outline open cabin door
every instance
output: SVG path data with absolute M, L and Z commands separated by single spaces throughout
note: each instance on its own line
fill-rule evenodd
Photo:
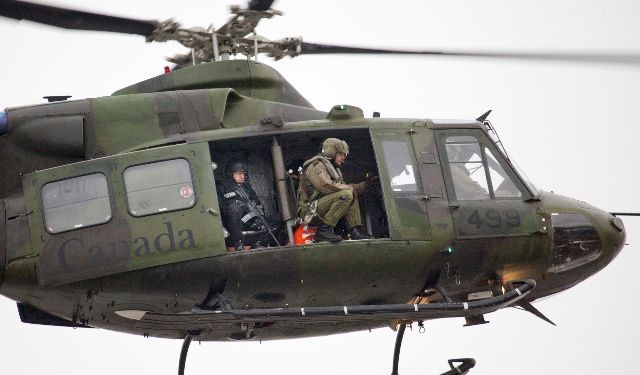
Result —
M 30 227 L 34 249 L 39 256 L 38 274 L 41 285 L 56 285 L 90 279 L 130 271 L 223 254 L 225 248 L 208 143 L 198 143 L 162 147 L 101 158 L 31 173 L 22 177 L 28 207 Z

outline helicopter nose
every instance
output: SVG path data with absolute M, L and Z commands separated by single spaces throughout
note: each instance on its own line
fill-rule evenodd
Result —
M 598 263 L 601 269 L 611 262 L 620 252 L 625 245 L 626 235 L 625 227 L 623 221 L 618 217 L 613 215 L 606 211 L 589 206 L 587 210 L 592 222 L 597 229 L 600 241 L 600 248 L 601 254 Z
M 608 225 L 604 224 L 601 226 L 603 241 L 603 251 L 605 254 L 609 254 L 609 258 L 608 262 L 611 262 L 620 252 L 625 245 L 626 233 L 624 222 L 618 217 L 607 213 L 608 217 Z
M 565 290 L 575 285 L 603 269 L 618 255 L 625 244 L 626 234 L 624 224 L 621 219 L 607 212 L 582 201 L 546 192 L 542 197 L 546 207 L 549 212 L 552 230 L 552 252 L 544 281 L 539 283 L 537 289 L 538 296 L 545 296 Z
M 612 261 L 619 253 L 624 246 L 626 235 L 624 224 L 621 219 L 605 211 L 581 201 L 566 199 L 562 201 L 566 208 L 555 212 L 551 214 L 553 229 L 553 258 L 550 271 L 555 274 L 562 274 L 568 277 L 571 274 L 579 279 L 599 271 Z

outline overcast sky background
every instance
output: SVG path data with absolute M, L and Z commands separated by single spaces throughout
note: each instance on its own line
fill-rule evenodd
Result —
M 639 211 L 638 141 L 640 133 L 640 65 L 532 62 L 468 58 L 339 56 L 303 56 L 271 64 L 319 109 L 328 110 L 332 105 L 347 103 L 362 107 L 368 117 L 377 110 L 385 117 L 441 118 L 474 118 L 492 108 L 491 119 L 511 155 L 539 187 L 589 202 L 608 211 Z M 258 33 L 272 39 L 301 35 L 310 42 L 394 48 L 447 48 L 576 50 L 640 52 L 640 3 L 634 0 L 540 1 L 295 1 L 279 0 L 274 5 L 286 15 L 262 23 Z M 403 375 L 444 373 L 447 358 L 474 357 L 479 362 L 471 374 L 596 374 L 637 372 L 631 367 L 640 347 L 639 303 L 635 285 L 640 263 L 640 219 L 624 217 L 630 245 L 603 271 L 572 289 L 534 304 L 559 325 L 554 327 L 523 311 L 509 309 L 488 315 L 489 325 L 463 328 L 463 318 L 427 322 L 427 332 L 406 331 L 399 370 Z M 145 44 L 142 37 L 103 33 L 66 31 L 34 24 L 0 20 L 0 108 L 43 102 L 43 95 L 72 95 L 76 99 L 108 95 L 115 90 L 162 73 L 165 56 L 185 52 L 177 43 Z M 0 296 L 0 373 L 93 374 L 142 373 L 175 374 L 181 342 L 141 337 L 107 331 L 45 327 L 20 323 L 15 303 Z M 395 334 L 389 328 L 375 331 L 311 339 L 273 342 L 191 344 L 186 374 L 306 374 L 390 374 Z M 48 1 L 54 4 L 142 19 L 174 18 L 188 26 L 223 25 L 230 1 L 112 1 L 93 4 L 80 1 Z

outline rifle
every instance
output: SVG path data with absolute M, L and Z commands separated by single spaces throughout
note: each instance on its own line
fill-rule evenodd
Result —
M 243 189 L 235 189 L 236 193 L 244 200 L 249 212 L 253 217 L 257 217 L 274 240 L 277 245 L 281 247 L 281 245 L 272 231 L 268 222 L 264 216 L 261 208 L 253 201 L 246 194 Z

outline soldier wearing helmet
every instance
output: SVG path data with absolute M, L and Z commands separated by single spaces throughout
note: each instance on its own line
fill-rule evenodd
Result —
M 336 138 L 328 138 L 323 141 L 321 153 L 305 162 L 298 191 L 299 199 L 298 215 L 306 222 L 313 221 L 320 225 L 315 235 L 316 242 L 324 241 L 335 242 L 341 241 L 342 237 L 336 234 L 334 229 L 339 220 L 344 218 L 349 235 L 352 240 L 370 239 L 370 237 L 361 230 L 362 222 L 357 195 L 365 191 L 368 183 L 364 182 L 356 184 L 346 184 L 340 171 L 340 167 L 348 156 L 349 150 L 348 144 L 344 141 Z
M 224 181 L 219 191 L 219 200 L 221 207 L 223 222 L 229 234 L 227 241 L 228 251 L 238 251 L 246 249 L 242 233 L 244 225 L 243 219 L 249 212 L 247 203 L 250 199 L 253 202 L 262 210 L 262 207 L 256 193 L 252 188 L 249 181 L 248 170 L 245 162 L 237 159 L 231 159 L 226 168 Z

